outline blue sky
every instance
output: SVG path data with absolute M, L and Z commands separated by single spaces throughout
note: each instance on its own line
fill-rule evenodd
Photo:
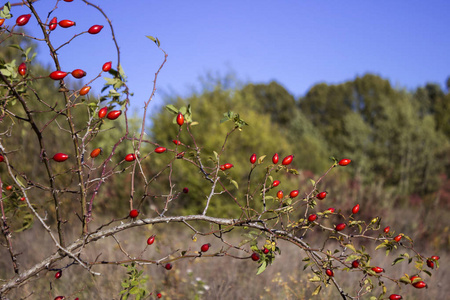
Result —
M 302 96 L 315 84 L 321 82 L 340 83 L 368 72 L 378 74 L 400 88 L 413 89 L 428 82 L 440 83 L 443 87 L 450 72 L 450 17 L 450 1 L 446 0 L 347 1 L 275 1 L 271 0 L 247 1 L 238 0 L 218 1 L 209 0 L 187 1 L 129 1 L 109 0 L 92 2 L 100 5 L 112 21 L 123 59 L 122 64 L 128 76 L 129 85 L 135 95 L 132 99 L 132 109 L 140 109 L 151 93 L 153 77 L 163 58 L 162 53 L 144 36 L 153 35 L 160 39 L 162 48 L 168 53 L 168 61 L 158 79 L 158 92 L 154 105 L 158 106 L 166 94 L 188 95 L 193 86 L 199 86 L 199 78 L 209 72 L 225 75 L 232 72 L 243 82 L 267 83 L 275 79 L 296 97 Z M 90 77 L 96 75 L 104 61 L 117 62 L 109 28 L 105 27 L 97 36 L 83 35 L 59 52 L 64 69 L 69 71 L 75 68 L 85 69 Z M 77 22 L 77 27 L 67 29 L 59 28 L 51 34 L 55 44 L 94 24 L 106 24 L 99 12 L 87 6 L 79 0 L 70 3 L 58 2 L 59 9 L 53 14 L 60 19 L 71 19 Z M 39 11 L 47 12 L 56 2 L 47 0 L 35 3 Z M 26 8 L 14 8 L 15 17 L 25 12 Z M 30 23 L 28 30 L 36 31 L 38 25 Z M 95 86 L 99 92 L 103 81 L 99 80 Z

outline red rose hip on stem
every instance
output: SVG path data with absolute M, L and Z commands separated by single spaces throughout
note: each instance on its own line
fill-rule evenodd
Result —
M 161 298 L 162 296 L 162 294 L 161 293 L 157 293 L 157 298 Z
M 56 273 L 55 274 L 55 278 L 58 279 L 62 276 L 62 271 L 61 270 Z
M 272 184 L 273 187 L 275 187 L 279 185 L 280 183 L 280 181 L 279 180 L 275 180 Z
M 4 18 L 0 18 L 0 25 L 1 27 L 4 23 L 5 19 Z
M 207 244 L 203 244 L 201 247 L 201 252 L 207 252 L 209 249 L 211 245 L 209 243 Z
M 327 276 L 332 277 L 334 276 L 334 272 L 330 269 L 326 269 L 326 272 Z
M 52 18 L 52 19 L 49 24 L 49 30 L 52 31 L 56 29 L 57 25 L 57 18 L 56 17 Z
M 86 72 L 84 70 L 80 69 L 76 69 L 71 72 L 72 76 L 78 79 L 83 78 L 85 75 L 86 77 Z
M 255 164 L 255 163 L 257 159 L 257 157 L 255 153 L 253 153 L 250 158 L 250 162 L 251 164 Z
M 346 228 L 346 224 L 344 223 L 340 223 L 339 225 L 338 223 L 335 227 L 336 232 L 337 231 L 341 231 L 345 229 Z
M 102 67 L 102 71 L 106 72 L 110 71 L 112 66 L 112 62 L 111 61 L 104 63 L 104 65 Z
M 157 147 L 155 150 L 156 153 L 164 153 L 167 149 L 164 147 Z
M 277 198 L 281 200 L 284 196 L 282 189 L 281 191 L 280 189 L 277 193 Z
M 380 273 L 384 272 L 384 269 L 380 267 L 374 267 L 370 269 L 376 273 Z
M 414 283 L 413 286 L 418 289 L 426 288 L 427 286 L 427 285 L 424 281 L 421 281 Z
M 358 268 L 360 263 L 359 262 L 358 260 L 354 260 L 352 263 L 352 268 Z
M 171 265 L 173 264 L 168 263 L 165 265 L 165 269 L 167 270 L 171 270 L 173 266 Z
M 84 87 L 80 89 L 79 93 L 82 97 L 83 96 L 89 93 L 89 92 L 91 88 L 90 86 L 84 86 Z
M 104 107 L 100 109 L 98 113 L 98 117 L 101 119 L 105 117 L 107 114 L 107 112 L 108 108 L 106 107 Z
M 309 222 L 313 222 L 317 219 L 317 215 L 316 214 L 312 214 L 308 216 L 308 220 Z
M 354 214 L 357 214 L 358 213 L 360 209 L 360 205 L 359 204 L 355 205 L 352 209 L 352 213 Z
M 90 153 L 90 157 L 92 158 L 95 158 L 101 154 L 102 152 L 102 148 L 98 147 L 100 148 L 97 148 L 91 151 L 93 152 Z
M 135 160 L 136 158 L 135 154 L 129 153 L 131 154 L 126 155 L 125 160 L 125 161 L 130 162 Z
M 400 295 L 396 294 L 392 294 L 389 296 L 389 300 L 400 300 L 404 298 Z
M 53 160 L 57 162 L 62 162 L 68 159 L 70 157 L 66 154 L 62 153 L 57 153 L 53 156 Z
M 176 121 L 179 126 L 182 126 L 184 123 L 184 115 L 182 113 L 178 113 L 176 120 Z
M 272 158 L 272 160 L 273 164 L 277 164 L 279 160 L 279 156 L 276 152 Z
M 54 80 L 61 80 L 65 78 L 68 74 L 67 72 L 63 72 L 63 71 L 58 70 L 56 71 L 52 71 L 54 72 L 50 73 L 49 77 Z
M 291 164 L 291 163 L 293 159 L 293 155 L 290 155 L 286 157 L 282 160 L 282 165 L 287 165 Z
M 152 245 L 154 243 L 155 239 L 155 237 L 157 236 L 154 235 L 150 236 L 147 240 L 147 245 Z
M 329 207 L 331 208 L 326 209 L 332 213 L 336 212 L 335 211 L 335 208 Z
M 21 76 L 25 76 L 26 75 L 27 67 L 25 63 L 21 63 L 18 68 L 18 72 Z
M 16 23 L 18 26 L 22 26 L 26 25 L 31 17 L 31 14 L 25 14 L 20 16 L 16 19 Z
M 134 209 L 130 211 L 129 215 L 131 218 L 135 218 L 138 217 L 139 213 L 140 212 L 136 209 Z
M 251 256 L 251 259 L 254 261 L 259 261 L 260 257 L 258 253 L 254 252 L 253 252 Z
M 383 231 L 385 232 L 383 233 L 387 233 L 385 234 L 389 233 L 390 229 L 390 226 L 386 226 L 388 227 L 385 227 Z
M 346 166 L 352 161 L 349 159 L 341 159 L 338 164 L 341 166 Z
M 104 26 L 100 25 L 94 25 L 90 27 L 88 31 L 88 33 L 93 34 L 97 34 L 102 30 Z
M 398 236 L 394 237 L 394 241 L 398 243 L 401 239 L 402 237 L 402 235 L 396 235 Z
M 189 191 L 190 190 L 186 187 L 183 188 L 183 193 L 186 193 L 186 195 Z
M 289 196 L 292 198 L 294 198 L 298 196 L 299 192 L 299 190 L 294 190 L 290 192 Z
M 172 142 L 176 145 L 181 145 L 181 142 L 178 140 L 173 140 Z
M 111 120 L 115 120 L 116 119 L 121 115 L 122 111 L 118 110 L 113 110 L 108 113 L 106 117 Z
M 321 192 L 317 194 L 316 198 L 320 200 L 322 200 L 327 196 L 327 192 L 323 191 L 325 192 Z
M 75 24 L 75 22 L 70 20 L 62 20 L 58 23 L 61 27 L 66 28 L 68 28 L 74 26 Z
M 224 164 L 224 168 L 227 169 L 229 169 L 233 167 L 233 164 L 229 163 L 225 163 L 227 164 Z

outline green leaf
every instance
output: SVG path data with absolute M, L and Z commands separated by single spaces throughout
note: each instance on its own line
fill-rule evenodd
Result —
M 230 180 L 230 183 L 234 185 L 236 189 L 239 189 L 238 183 L 234 180 Z
M 316 275 L 308 280 L 311 282 L 320 282 L 321 280 L 322 279 L 318 276 Z
M 311 295 L 314 296 L 319 294 L 321 290 L 322 286 L 320 285 L 318 286 L 317 286 Z
M 258 164 L 261 164 L 266 156 L 267 155 L 264 155 L 258 158 Z
M 350 249 L 354 252 L 356 253 L 357 252 L 353 244 L 346 244 L 345 246 Z
M 137 286 L 136 286 L 132 288 L 129 293 L 133 295 L 138 293 L 140 292 L 140 288 Z
M 314 180 L 310 178 L 311 179 L 309 179 L 313 187 L 314 186 L 315 186 L 316 183 L 315 180 Z
M 165 108 L 170 112 L 175 113 L 173 114 L 178 114 L 179 111 L 178 110 L 175 106 L 171 105 L 166 105 Z
M 12 74 L 9 70 L 5 69 L 1 69 L 0 71 L 3 75 L 8 77 L 12 75 Z
M 267 262 L 265 261 L 263 261 L 261 265 L 259 267 L 256 275 L 258 275 L 265 271 L 265 270 L 267 266 Z

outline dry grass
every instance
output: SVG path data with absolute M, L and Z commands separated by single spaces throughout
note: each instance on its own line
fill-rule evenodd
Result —
M 310 297 L 317 284 L 309 282 L 311 272 L 303 270 L 303 253 L 293 245 L 280 241 L 282 253 L 264 273 L 256 275 L 258 264 L 248 259 L 234 259 L 227 257 L 209 257 L 182 259 L 173 262 L 174 268 L 169 272 L 161 266 L 151 265 L 142 266 L 145 275 L 150 276 L 145 287 L 154 294 L 146 299 L 152 299 L 157 292 L 161 292 L 165 299 L 339 299 L 339 295 L 333 286 L 324 287 L 318 297 Z M 109 299 L 120 299 L 121 281 L 126 277 L 126 268 L 112 265 L 99 265 L 94 267 L 95 271 L 102 273 L 102 276 L 93 277 L 80 267 L 74 265 L 63 271 L 63 276 L 57 281 L 54 277 L 55 271 L 43 272 L 34 280 L 9 294 L 10 299 L 53 299 L 57 295 L 67 295 L 69 300 L 77 297 L 83 299 Z M 220 241 L 211 237 L 200 237 L 196 243 L 191 238 L 191 232 L 175 224 L 169 231 L 163 226 L 156 226 L 123 233 L 116 236 L 124 250 L 133 257 L 138 256 L 145 248 L 147 237 L 151 234 L 157 234 L 156 242 L 145 251 L 142 257 L 148 259 L 160 259 L 178 250 L 197 251 L 201 244 L 209 242 L 213 245 L 207 254 L 212 254 L 224 246 Z M 441 268 L 430 278 L 426 278 L 429 288 L 425 290 L 417 290 L 409 286 L 402 286 L 402 290 L 385 280 L 388 287 L 388 293 L 401 293 L 405 299 L 446 299 L 450 275 L 447 267 L 449 259 L 448 253 L 439 253 Z M 27 268 L 53 250 L 44 247 L 51 244 L 47 235 L 36 227 L 19 236 L 22 240 L 15 240 L 16 249 L 23 253 L 19 258 L 22 269 Z M 123 260 L 128 258 L 119 250 L 116 242 L 110 237 L 94 245 L 89 245 L 83 254 L 83 258 L 91 261 L 98 260 Z M 392 256 L 387 258 L 380 249 L 373 258 L 372 262 L 384 267 L 390 275 L 398 277 L 405 273 L 412 274 L 415 266 L 404 263 L 391 267 Z M 340 285 L 353 296 L 359 288 L 360 273 L 337 271 L 335 275 Z M 10 265 L 5 250 L 1 248 L 0 272 L 3 279 L 12 276 Z M 51 268 L 59 268 L 72 262 L 67 259 Z M 236 235 L 232 238 L 235 242 L 240 237 Z M 403 253 L 398 249 L 396 254 Z M 245 256 L 241 251 L 239 256 Z M 368 299 L 367 295 L 362 299 Z

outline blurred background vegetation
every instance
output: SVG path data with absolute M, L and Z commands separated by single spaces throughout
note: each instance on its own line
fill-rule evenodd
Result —
M 219 78 L 207 77 L 199 90 L 186 97 L 167 96 L 165 102 L 178 107 L 191 105 L 193 120 L 199 122 L 191 131 L 204 156 L 213 156 L 213 151 L 220 151 L 226 134 L 232 127 L 231 123 L 219 124 L 226 111 L 235 111 L 250 125 L 231 137 L 221 161 L 232 163 L 234 167 L 229 175 L 240 184 L 238 195 L 244 195 L 250 165 L 248 161 L 251 154 L 267 155 L 267 161 L 277 152 L 281 158 L 290 154 L 295 154 L 294 164 L 301 174 L 288 176 L 283 184 L 288 190 L 302 188 L 308 178 L 318 179 L 332 163 L 328 157 L 351 158 L 353 166 L 331 173 L 319 188 L 328 192 L 327 203 L 319 203 L 322 209 L 332 206 L 347 209 L 357 203 L 361 204 L 361 218 L 378 215 L 383 218 L 383 224 L 395 224 L 395 230 L 413 236 L 419 249 L 435 252 L 450 251 L 449 227 L 450 209 L 450 79 L 444 91 L 439 84 L 427 83 L 414 90 L 395 89 L 388 80 L 373 74 L 364 74 L 344 83 L 332 85 L 321 83 L 314 85 L 303 97 L 295 98 L 279 82 L 259 83 L 241 83 L 230 75 Z M 4 118 L 1 124 L 1 131 L 11 130 L 8 136 L 3 136 L 3 142 L 8 149 L 14 150 L 8 157 L 14 160 L 14 166 L 36 183 L 45 182 L 46 176 L 38 155 L 28 155 L 38 148 L 37 139 L 17 119 Z M 172 171 L 172 183 L 179 192 L 187 186 L 190 193 L 181 195 L 173 204 L 171 213 L 198 213 L 203 210 L 205 197 L 210 187 L 196 168 L 178 159 Z M 130 185 L 127 172 L 122 172 L 104 184 L 95 204 L 94 212 L 96 224 L 123 215 L 127 211 Z M 148 139 L 164 147 L 176 149 L 172 141 L 177 137 L 179 127 L 172 124 L 174 115 L 161 107 L 160 111 L 152 116 L 151 126 L 146 129 Z M 61 152 L 70 152 L 70 136 L 62 128 L 53 123 L 43 133 L 46 143 Z M 101 146 L 107 154 L 125 128 L 121 122 L 114 122 L 113 126 L 118 130 L 106 130 L 88 145 L 88 151 Z M 65 104 L 50 99 L 61 99 L 53 82 L 46 79 L 33 81 L 32 85 L 41 97 L 61 108 Z M 227 217 L 236 212 L 235 204 L 226 197 L 218 198 L 211 203 L 210 214 Z M 160 171 L 171 158 L 160 154 L 142 161 L 144 172 L 150 176 Z M 36 100 L 34 93 L 29 91 L 28 100 L 42 126 L 53 113 Z M 7 47 L 6 43 L 25 43 L 10 39 L 0 47 L 0 56 L 5 61 L 16 59 L 18 66 L 22 59 L 16 49 Z M 169 188 L 167 169 L 152 186 L 150 192 L 156 195 L 163 195 Z M 187 146 L 194 146 L 190 134 L 184 129 L 178 139 L 183 143 L 177 150 L 186 150 L 186 157 L 193 155 Z M 74 111 L 76 123 L 81 127 L 86 120 L 87 107 L 81 106 Z M 34 61 L 28 66 L 34 74 L 48 75 L 49 69 Z M 116 162 L 134 150 L 130 143 L 119 146 Z M 131 132 L 137 132 L 141 119 L 136 115 L 129 118 Z M 140 208 L 144 213 L 152 214 L 151 204 L 143 202 Z M 17 104 L 11 103 L 5 109 L 20 114 Z M 44 209 L 47 200 L 44 196 L 35 203 Z M 141 153 L 151 152 L 155 146 L 147 143 Z M 79 204 L 68 201 L 64 206 L 76 208 Z M 71 184 L 71 174 L 66 173 L 67 186 Z M 136 194 L 144 193 L 136 183 Z M 5 168 L 0 170 L 5 185 Z M 91 97 L 86 97 L 87 102 L 99 101 Z M 75 90 L 82 86 L 73 82 Z M 264 176 L 263 170 L 254 176 Z

